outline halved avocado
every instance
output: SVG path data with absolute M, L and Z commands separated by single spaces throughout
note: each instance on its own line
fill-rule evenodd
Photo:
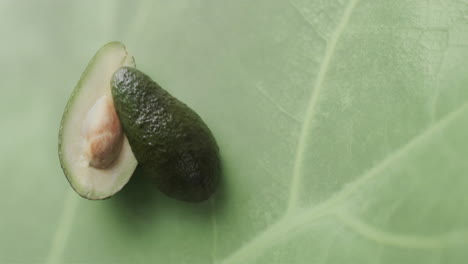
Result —
M 124 45 L 119 42 L 112 42 L 103 46 L 90 61 L 69 99 L 62 117 L 59 133 L 59 158 L 64 174 L 74 190 L 81 196 L 85 198 L 95 200 L 108 198 L 120 190 L 129 180 L 137 166 L 137 162 L 128 142 L 115 111 L 111 91 L 110 81 L 114 72 L 122 66 L 135 67 L 133 57 L 128 54 Z

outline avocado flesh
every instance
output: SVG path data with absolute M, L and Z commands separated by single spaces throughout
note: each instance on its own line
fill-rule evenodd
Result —
M 83 131 L 85 127 L 85 121 L 90 110 L 100 98 L 107 97 L 112 98 L 111 92 L 110 81 L 113 73 L 122 66 L 134 66 L 134 60 L 127 52 L 125 46 L 118 42 L 112 42 L 103 46 L 90 61 L 69 99 L 63 115 L 59 132 L 59 158 L 64 174 L 74 190 L 82 197 L 94 200 L 108 198 L 120 190 L 129 180 L 137 166 L 137 162 L 125 135 L 121 141 L 117 154 L 110 165 L 106 164 L 105 168 L 94 168 L 84 157 Z
M 210 130 L 198 115 L 186 105 L 168 93 L 149 77 L 137 69 L 129 67 L 122 67 L 114 73 L 111 83 L 113 99 L 117 113 L 140 166 L 145 174 L 151 178 L 160 190 L 169 196 L 183 201 L 196 202 L 206 200 L 214 193 L 220 177 L 220 164 L 218 147 Z

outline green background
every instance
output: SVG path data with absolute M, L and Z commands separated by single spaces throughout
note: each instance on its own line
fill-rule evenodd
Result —
M 274 0 L 72 1 L 33 1 L 1 0 L 0 5 L 0 197 L 0 263 L 426 263 L 466 263 L 468 243 L 468 2 L 460 0 Z M 57 153 L 57 141 L 59 122 L 68 97 L 89 60 L 101 46 L 112 40 L 122 41 L 136 60 L 137 67 L 148 74 L 174 95 L 194 108 L 212 129 L 221 149 L 224 173 L 221 187 L 213 199 L 202 204 L 189 204 L 168 199 L 136 176 L 116 197 L 103 201 L 86 201 L 73 192 L 60 169 Z

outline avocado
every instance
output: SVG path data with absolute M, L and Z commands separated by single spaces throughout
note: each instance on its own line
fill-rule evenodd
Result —
M 144 73 L 132 67 L 122 67 L 113 74 L 111 82 L 111 88 L 116 110 L 135 156 L 145 175 L 151 178 L 159 189 L 170 197 L 189 202 L 199 202 L 207 199 L 215 192 L 220 176 L 220 167 L 219 150 L 214 137 L 208 127 L 198 115 L 186 105 L 171 95 Z
M 59 130 L 59 145 L 58 149 L 61 166 L 67 179 L 74 190 L 81 196 L 88 199 L 95 200 L 108 198 L 120 190 L 129 180 L 137 166 L 137 162 L 122 128 L 115 109 L 111 93 L 110 81 L 113 73 L 122 66 L 135 66 L 133 57 L 128 54 L 124 45 L 119 42 L 112 42 L 103 46 L 90 61 L 69 99 L 63 114 Z

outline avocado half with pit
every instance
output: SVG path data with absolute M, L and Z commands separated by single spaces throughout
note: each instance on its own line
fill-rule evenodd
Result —
M 62 117 L 59 133 L 59 157 L 61 165 L 67 179 L 75 191 L 84 198 L 95 200 L 108 198 L 120 190 L 128 182 L 137 166 L 137 162 L 128 141 L 114 107 L 110 83 L 114 72 L 122 66 L 135 67 L 133 57 L 128 54 L 124 45 L 119 42 L 112 42 L 103 46 L 90 61 L 69 99 Z

